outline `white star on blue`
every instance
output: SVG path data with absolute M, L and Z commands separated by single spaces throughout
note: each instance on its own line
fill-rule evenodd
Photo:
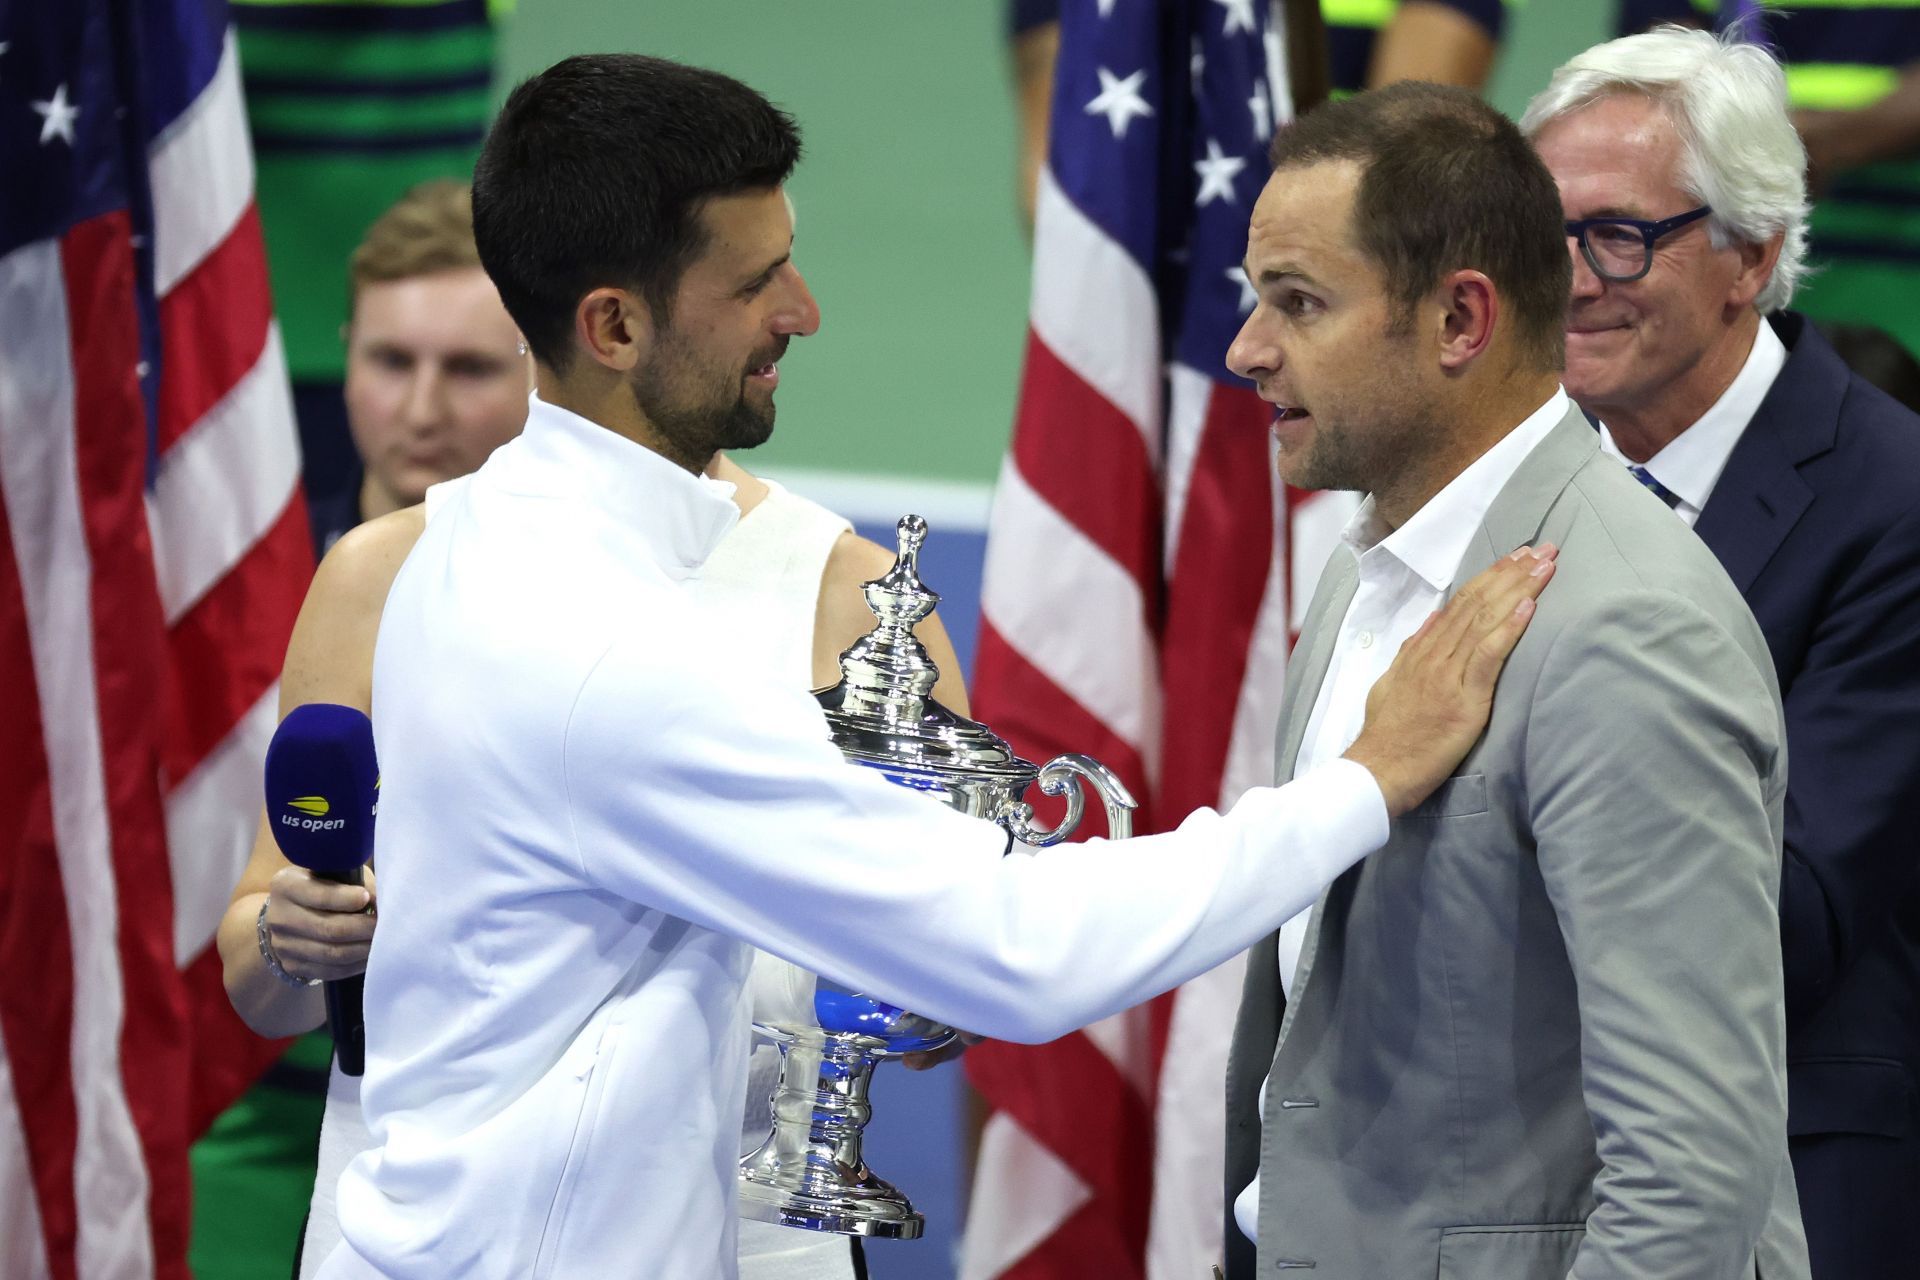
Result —
M 1123 78 L 1116 76 L 1103 66 L 1096 71 L 1101 83 L 1101 93 L 1085 106 L 1086 113 L 1106 116 L 1115 138 L 1124 138 L 1131 120 L 1137 117 L 1151 117 L 1154 113 L 1140 92 L 1148 73 L 1143 68 Z

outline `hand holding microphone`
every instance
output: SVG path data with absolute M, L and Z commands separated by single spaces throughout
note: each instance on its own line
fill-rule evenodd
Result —
M 358 709 L 316 702 L 296 707 L 282 722 L 269 747 L 266 762 L 266 806 L 269 826 L 283 854 L 296 866 L 276 873 L 260 928 L 270 962 L 298 978 L 325 978 L 328 1016 L 342 1073 L 358 1076 L 364 1068 L 363 980 L 360 976 L 374 927 L 371 890 L 363 886 L 365 864 L 372 854 L 379 781 L 370 722 Z

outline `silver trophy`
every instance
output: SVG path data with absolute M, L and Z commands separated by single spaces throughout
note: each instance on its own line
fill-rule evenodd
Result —
M 992 731 L 949 710 L 929 696 L 940 674 L 912 630 L 940 600 L 919 579 L 916 557 L 928 531 L 924 519 L 910 514 L 898 522 L 899 556 L 887 574 L 862 588 L 878 626 L 841 655 L 841 683 L 819 693 L 835 743 L 849 761 L 881 770 L 890 781 L 927 794 L 968 815 L 988 819 L 1028 846 L 1050 846 L 1070 836 L 1084 812 L 1083 784 L 1098 792 L 1112 838 L 1130 836 L 1133 799 L 1114 773 L 1085 755 L 1065 754 L 1040 767 L 1020 758 Z M 764 1143 L 740 1162 L 739 1188 L 742 1216 L 776 1224 L 859 1236 L 911 1239 L 921 1236 L 925 1221 L 903 1194 L 868 1168 L 862 1153 L 863 1130 L 872 1114 L 867 1092 L 872 1071 L 884 1059 L 942 1048 L 958 1035 L 955 1029 L 820 977 L 809 1001 L 788 1001 L 784 1014 L 755 1021 L 755 1030 L 780 1046 L 783 1067 L 772 1101 L 774 1128 Z M 1053 828 L 1038 824 L 1023 796 L 1036 781 L 1044 795 L 1066 798 L 1067 812 Z

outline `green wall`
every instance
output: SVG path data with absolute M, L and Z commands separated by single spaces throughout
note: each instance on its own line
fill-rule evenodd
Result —
M 990 482 L 1009 431 L 1024 332 L 1028 261 L 1014 201 L 1015 134 L 1002 28 L 1003 0 L 938 3 L 866 0 L 522 0 L 501 41 L 502 79 L 509 84 L 571 53 L 622 50 L 652 53 L 714 67 L 744 79 L 796 114 L 805 132 L 808 154 L 790 187 L 800 212 L 796 258 L 823 308 L 822 332 L 794 346 L 783 368 L 778 432 L 750 461 L 764 466 Z M 1515 114 L 1560 59 L 1603 37 L 1613 18 L 1610 0 L 1528 0 L 1510 11 L 1509 37 L 1490 90 L 1497 105 Z
M 1024 332 L 1028 259 L 1014 199 L 1015 133 L 999 6 L 991 0 L 930 4 L 840 0 L 522 0 L 501 41 L 502 78 L 508 85 L 571 53 L 623 50 L 656 54 L 716 68 L 741 78 L 793 113 L 805 132 L 806 156 L 790 187 L 798 212 L 795 259 L 819 301 L 824 321 L 818 336 L 796 342 L 783 365 L 776 436 L 749 463 L 983 482 L 993 477 L 1009 428 Z
M 1552 70 L 1574 53 L 1611 36 L 1616 13 L 1612 0 L 1508 0 L 1507 29 L 1502 50 L 1489 86 L 1489 96 L 1495 105 L 1517 119 L 1531 96 L 1543 87 Z

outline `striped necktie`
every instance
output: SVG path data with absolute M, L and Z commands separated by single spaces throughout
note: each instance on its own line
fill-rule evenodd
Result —
M 1660 499 L 1670 508 L 1676 508 L 1680 500 L 1678 496 L 1663 485 L 1642 466 L 1629 463 L 1628 469 L 1634 478 Z

